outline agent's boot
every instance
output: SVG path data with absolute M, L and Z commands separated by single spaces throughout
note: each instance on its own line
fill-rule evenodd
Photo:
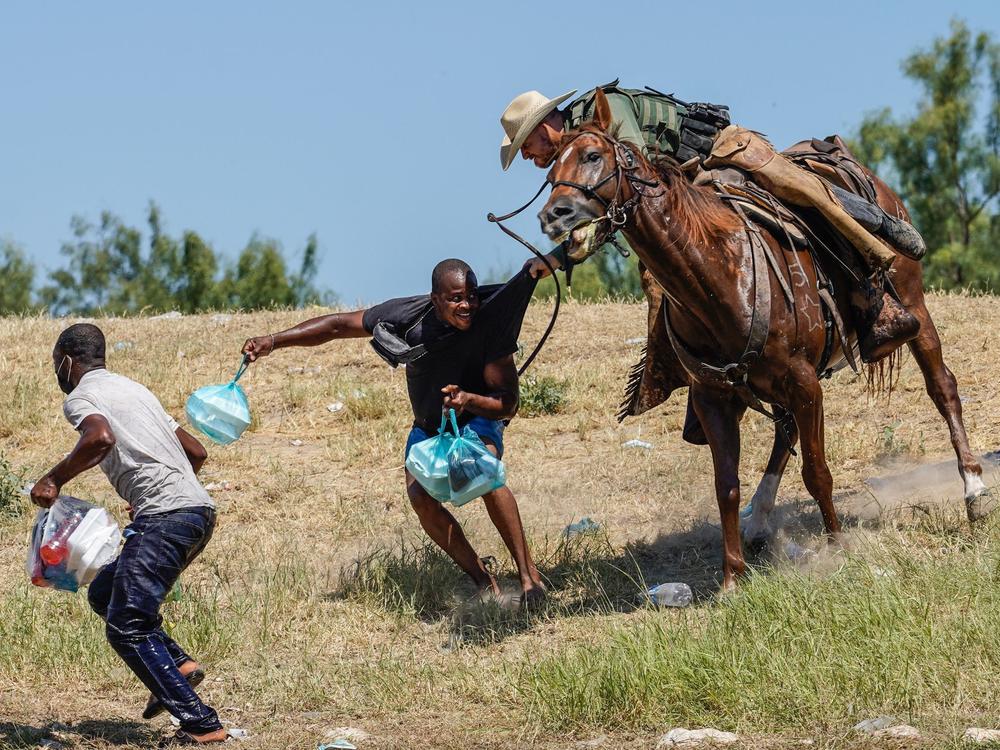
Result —
M 824 181 L 775 152 L 770 143 L 758 134 L 737 126 L 729 126 L 720 133 L 710 156 L 705 162 L 705 167 L 734 166 L 752 173 L 753 180 L 782 200 L 798 206 L 814 208 L 859 251 L 870 267 L 885 272 L 897 257 L 890 249 L 849 214 L 835 197 Z
M 920 326 L 918 319 L 884 290 L 872 289 L 873 293 L 870 297 L 872 303 L 868 311 L 868 318 L 872 321 L 866 332 L 859 339 L 859 349 L 862 360 L 869 365 L 888 356 L 905 343 L 916 337 L 919 332 Z
M 889 215 L 880 207 L 857 195 L 837 186 L 830 185 L 833 194 L 851 217 L 867 230 L 886 240 L 899 252 L 909 258 L 919 261 L 926 253 L 926 246 L 922 237 L 911 224 L 903 220 Z
M 922 259 L 926 252 L 926 245 L 920 233 L 909 223 L 901 219 L 885 215 L 881 225 L 876 233 L 885 239 L 897 250 L 908 258 L 918 261 Z

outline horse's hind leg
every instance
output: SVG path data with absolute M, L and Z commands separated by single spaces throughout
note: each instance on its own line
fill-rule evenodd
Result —
M 983 507 L 988 491 L 982 479 L 982 469 L 979 461 L 970 448 L 962 417 L 962 408 L 955 377 L 944 362 L 938 333 L 922 299 L 909 306 L 910 311 L 921 321 L 919 336 L 908 344 L 923 374 L 927 392 L 948 425 L 952 444 L 957 456 L 959 471 L 964 482 L 965 499 L 968 516 L 972 522 L 985 515 Z
M 750 503 L 741 514 L 748 516 L 743 527 L 743 538 L 749 549 L 759 549 L 766 545 L 773 533 L 769 520 L 775 504 L 778 487 L 791 454 L 790 449 L 797 439 L 797 429 L 794 421 L 782 407 L 775 405 L 773 410 L 780 421 L 775 423 L 774 441 L 765 472 L 759 483 Z
M 691 402 L 707 436 L 712 453 L 715 479 L 715 487 L 722 525 L 724 590 L 732 590 L 735 586 L 735 577 L 744 573 L 745 565 L 739 531 L 739 510 L 740 496 L 739 467 L 740 445 L 739 422 L 746 407 L 735 399 L 721 396 L 714 392 L 705 390 L 693 385 L 690 391 Z
M 834 538 L 839 534 L 841 527 L 833 505 L 832 494 L 832 476 L 825 457 L 825 435 L 822 387 L 811 365 L 806 362 L 799 362 L 792 365 L 790 376 L 792 380 L 788 389 L 789 407 L 794 417 L 800 433 L 800 447 L 803 463 L 802 476 L 805 486 L 819 506 L 826 532 Z

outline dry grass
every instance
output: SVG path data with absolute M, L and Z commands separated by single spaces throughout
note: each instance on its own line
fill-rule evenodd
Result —
M 660 634 L 697 640 L 713 621 L 725 622 L 740 605 L 721 607 L 712 600 L 720 561 L 709 451 L 682 443 L 683 397 L 621 427 L 613 419 L 626 369 L 638 352 L 624 340 L 644 334 L 643 306 L 569 304 L 533 374 L 568 384 L 559 413 L 517 419 L 506 434 L 508 473 L 537 556 L 554 592 L 548 609 L 532 617 L 465 604 L 469 590 L 451 565 L 426 545 L 402 492 L 402 448 L 409 420 L 403 372 L 387 369 L 362 340 L 278 353 L 252 367 L 244 380 L 256 419 L 251 432 L 231 448 L 213 448 L 204 481 L 229 481 L 230 489 L 216 492 L 221 524 L 209 549 L 184 577 L 181 597 L 164 609 L 169 626 L 211 669 L 205 691 L 224 719 L 252 731 L 245 748 L 314 748 L 327 728 L 353 724 L 373 735 L 363 747 L 571 747 L 575 740 L 606 733 L 614 746 L 650 746 L 649 738 L 681 719 L 713 714 L 664 714 L 658 725 L 653 697 L 630 713 L 615 714 L 614 703 L 592 703 L 586 713 L 559 708 L 576 683 L 554 680 L 551 656 L 573 668 L 582 646 L 643 646 L 654 671 L 671 666 Z M 107 646 L 83 599 L 30 588 L 23 574 L 24 540 L 32 518 L 27 506 L 0 517 L 0 747 L 35 747 L 54 721 L 72 725 L 59 735 L 68 746 L 95 748 L 146 746 L 167 724 L 139 721 L 143 691 Z M 909 359 L 892 400 L 867 401 L 861 382 L 839 375 L 827 387 L 828 451 L 838 492 L 855 491 L 887 461 L 927 462 L 952 455 L 945 426 L 924 393 L 921 374 Z M 206 316 L 169 320 L 101 320 L 109 342 L 132 341 L 135 346 L 110 354 L 109 367 L 148 385 L 176 416 L 195 387 L 230 377 L 244 337 L 288 326 L 303 313 L 237 315 L 223 325 Z M 49 353 L 64 320 L 0 319 L 0 451 L 17 472 L 32 479 L 69 449 L 75 436 L 63 419 Z M 980 453 L 1000 447 L 1000 398 L 996 386 L 1000 299 L 951 295 L 930 297 L 951 368 L 959 378 L 972 445 Z M 954 544 L 979 561 L 995 560 L 994 532 L 963 532 L 957 495 L 935 529 L 902 515 L 854 554 L 896 560 Z M 697 608 L 655 614 L 635 606 L 642 582 L 688 580 L 701 598 Z M 854 746 L 843 734 L 847 708 L 836 708 L 834 721 L 812 716 L 791 724 L 778 713 L 763 715 L 781 736 L 812 736 L 826 746 Z M 752 415 L 744 421 L 743 482 L 749 496 L 771 448 L 771 426 Z M 512 568 L 480 504 L 471 504 L 458 512 L 480 554 L 496 556 L 510 583 Z M 818 528 L 793 459 L 778 502 L 805 529 Z M 66 488 L 73 494 L 123 507 L 102 475 L 94 470 Z M 559 531 L 583 515 L 599 521 L 605 533 L 564 542 Z M 533 344 L 548 318 L 548 307 L 532 306 L 522 339 Z M 767 733 L 733 709 L 718 720 L 753 733 Z M 620 443 L 637 436 L 656 445 L 653 451 L 626 451 Z M 955 714 L 969 718 L 997 707 L 972 701 Z M 778 573 L 760 578 L 803 587 Z M 821 570 L 818 589 L 836 589 Z M 347 406 L 336 414 L 325 407 L 336 400 Z M 986 661 L 955 665 L 974 670 Z

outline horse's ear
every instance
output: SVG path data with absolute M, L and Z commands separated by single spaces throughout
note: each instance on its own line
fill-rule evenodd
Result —
M 593 121 L 597 127 L 604 131 L 609 131 L 612 123 L 612 119 L 609 102 L 604 92 L 599 87 L 595 94 L 595 101 Z

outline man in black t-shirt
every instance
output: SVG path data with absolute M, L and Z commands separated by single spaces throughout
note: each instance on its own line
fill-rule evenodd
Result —
M 316 346 L 335 339 L 373 336 L 376 350 L 394 363 L 406 362 L 407 387 L 414 420 L 405 448 L 405 456 L 414 444 L 434 435 L 440 426 L 443 409 L 454 408 L 460 422 L 477 433 L 494 456 L 502 457 L 504 422 L 516 414 L 519 397 L 518 375 L 513 359 L 523 312 L 537 279 L 525 269 L 499 289 L 480 287 L 470 267 L 463 261 L 452 259 L 440 262 L 433 271 L 431 295 L 393 299 L 365 310 L 327 315 L 311 319 L 285 331 L 248 339 L 241 350 L 250 361 L 287 346 Z M 497 583 L 466 538 L 456 518 L 405 471 L 407 494 L 425 532 L 488 594 L 499 595 Z M 513 557 L 521 579 L 523 603 L 544 597 L 544 587 L 528 549 L 516 501 L 506 486 L 482 496 L 488 513 Z M 402 358 L 394 359 L 376 345 L 382 333 L 395 341 Z

